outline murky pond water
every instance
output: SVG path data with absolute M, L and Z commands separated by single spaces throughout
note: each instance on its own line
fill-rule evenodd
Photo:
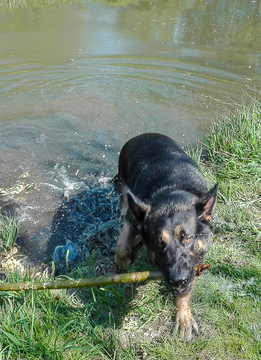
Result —
M 0 159 L 1 169 L 2 209 L 16 213 L 20 220 L 19 243 L 23 252 L 27 250 L 29 257 L 48 260 L 54 248 L 47 250 L 51 239 L 54 244 L 53 228 L 54 218 L 67 199 L 84 193 L 90 186 L 116 174 L 118 153 L 122 144 L 132 136 L 142 132 L 155 131 L 170 135 L 182 144 L 204 136 L 217 113 L 222 113 L 228 104 L 241 101 L 243 92 L 250 94 L 261 91 L 261 2 L 241 0 L 199 1 L 193 0 L 159 1 L 56 1 L 16 0 L 9 9 L 4 1 L 0 9 Z M 57 245 L 67 240 L 58 235 Z

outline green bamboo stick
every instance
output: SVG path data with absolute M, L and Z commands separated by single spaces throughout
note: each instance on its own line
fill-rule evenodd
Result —
M 108 275 L 97 277 L 87 278 L 75 280 L 76 279 L 65 280 L 61 280 L 41 282 L 37 282 L 31 281 L 16 283 L 0 283 L 0 291 L 11 291 L 34 290 L 57 289 L 86 288 L 98 287 L 115 284 L 131 283 L 147 281 L 163 280 L 164 278 L 162 272 L 158 271 L 146 271 L 142 272 L 126 273 L 122 274 Z M 201 264 L 195 268 L 195 276 L 201 275 L 202 271 L 209 269 L 210 265 Z
M 164 275 L 159 271 L 146 271 L 142 272 L 126 273 L 122 274 L 110 275 L 81 279 L 77 280 L 73 279 L 67 280 L 61 280 L 41 282 L 37 282 L 31 281 L 16 283 L 0 283 L 0 291 L 10 291 L 33 290 L 58 289 L 84 288 L 99 287 L 114 284 L 120 284 L 132 282 L 132 283 L 146 281 L 158 280 L 162 280 Z

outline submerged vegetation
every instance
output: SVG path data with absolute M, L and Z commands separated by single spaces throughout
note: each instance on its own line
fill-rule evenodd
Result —
M 256 100 L 248 106 L 244 106 L 214 123 L 207 137 L 208 156 L 200 159 L 198 150 L 195 155 L 210 185 L 219 181 L 219 196 L 214 223 L 214 244 L 206 262 L 212 264 L 210 271 L 199 279 L 193 303 L 193 312 L 200 327 L 200 335 L 191 343 L 185 344 L 173 330 L 173 324 L 175 317 L 175 308 L 172 296 L 162 281 L 136 285 L 130 284 L 74 291 L 58 290 L 53 291 L 9 292 L 0 292 L 1 316 L 0 343 L 0 359 L 166 359 L 170 360 L 181 359 L 231 359 L 259 359 L 261 355 L 261 164 L 261 106 Z M 91 258 L 88 264 L 79 268 L 69 275 L 73 278 L 80 278 L 95 275 L 95 258 Z M 151 265 L 146 262 L 144 254 L 140 256 L 129 271 L 151 270 Z M 2 281 L 23 281 L 32 280 L 32 275 L 21 275 L 17 271 Z

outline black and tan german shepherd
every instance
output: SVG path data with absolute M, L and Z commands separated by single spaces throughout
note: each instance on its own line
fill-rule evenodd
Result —
M 198 276 L 195 276 L 195 268 L 204 262 L 204 257 L 212 244 L 211 222 L 217 196 L 217 184 L 212 190 L 208 191 L 205 179 L 192 159 L 178 146 L 176 142 L 167 136 L 155 133 L 145 133 L 129 140 L 122 148 L 119 159 L 118 179 L 121 195 L 122 204 L 123 226 L 116 248 L 115 263 L 122 270 L 126 270 L 134 260 L 141 243 L 146 245 L 150 259 L 162 272 L 166 281 L 171 287 L 177 298 L 177 306 L 176 329 L 180 330 L 183 337 L 188 341 L 192 339 L 192 330 L 198 333 L 198 327 L 191 313 L 191 304 L 193 291 Z

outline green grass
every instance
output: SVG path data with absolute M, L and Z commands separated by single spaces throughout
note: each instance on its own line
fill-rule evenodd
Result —
M 243 105 L 236 109 L 235 113 L 230 113 L 217 122 L 213 123 L 210 134 L 207 139 L 208 151 L 208 155 L 215 169 L 214 171 L 219 178 L 231 181 L 235 179 L 240 180 L 244 182 L 249 181 L 253 183 L 261 181 L 261 120 L 260 103 L 253 99 L 251 105 Z
M 6 253 L 11 250 L 15 243 L 17 238 L 18 228 L 18 221 L 14 218 L 10 216 L 0 215 L 0 252 L 4 252 Z
M 261 116 L 260 104 L 255 100 L 249 105 L 243 107 L 214 123 L 207 137 L 208 158 L 200 158 L 198 149 L 195 156 L 207 178 L 210 186 L 218 181 L 220 188 L 214 224 L 214 244 L 206 262 L 212 264 L 210 271 L 200 277 L 195 293 L 193 304 L 193 312 L 200 328 L 200 335 L 187 345 L 173 330 L 175 315 L 174 299 L 162 281 L 139 285 L 110 286 L 100 289 L 73 291 L 44 291 L 8 293 L 0 293 L 1 317 L 0 342 L 0 359 L 93 359 L 133 359 L 236 360 L 242 359 L 253 360 L 260 359 L 261 355 L 261 203 L 261 136 L 260 132 Z M 94 275 L 95 260 L 89 264 L 70 275 L 75 278 Z M 144 261 L 146 253 L 142 253 L 129 270 L 146 270 L 152 267 Z M 11 281 L 23 281 L 17 271 L 12 277 Z

